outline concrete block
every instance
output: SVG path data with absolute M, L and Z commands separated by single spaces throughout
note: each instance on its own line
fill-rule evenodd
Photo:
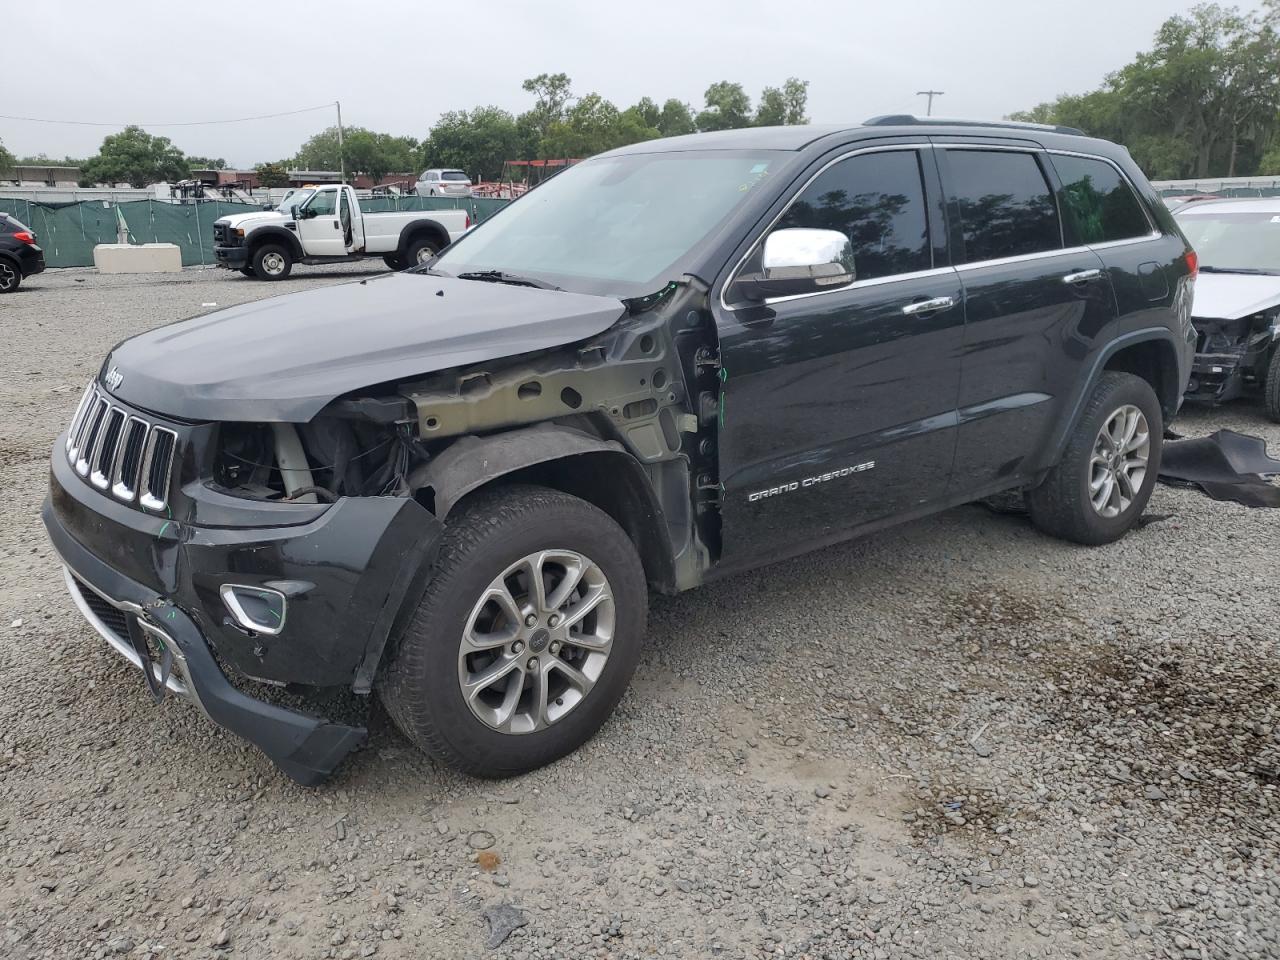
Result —
M 172 243 L 151 243 L 142 245 L 120 244 L 99 244 L 94 247 L 94 264 L 99 273 L 110 274 L 174 273 L 182 271 L 181 248 Z

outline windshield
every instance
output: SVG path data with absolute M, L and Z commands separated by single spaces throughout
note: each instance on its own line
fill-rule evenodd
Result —
M 285 196 L 277 208 L 278 211 L 285 213 L 291 213 L 293 209 L 307 200 L 315 191 L 311 189 L 303 189 L 305 190 L 292 191 Z
M 615 156 L 584 161 L 551 178 L 451 245 L 433 265 L 433 271 L 449 274 L 493 270 L 536 278 L 574 292 L 635 296 L 649 293 L 683 273 L 682 264 L 703 239 L 712 233 L 788 157 L 777 152 L 693 151 Z
M 1199 257 L 1200 268 L 1211 271 L 1263 272 L 1280 275 L 1280 211 L 1272 213 L 1215 211 L 1203 210 L 1193 213 L 1189 212 L 1176 218 L 1179 225 Z
M 446 170 L 441 173 L 441 179 L 447 181 L 467 181 L 468 177 L 464 172 L 456 170 Z

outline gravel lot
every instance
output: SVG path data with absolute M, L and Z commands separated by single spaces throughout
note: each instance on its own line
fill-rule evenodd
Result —
M 1040 537 L 1023 518 L 971 506 L 652 605 L 649 648 L 616 718 L 576 756 L 515 781 L 463 780 L 419 756 L 375 710 L 370 745 L 318 790 L 293 786 L 260 755 L 177 701 L 152 707 L 138 678 L 83 623 L 65 594 L 38 517 L 49 447 L 108 349 L 121 338 L 178 317 L 375 271 L 303 267 L 285 284 L 267 285 L 225 272 L 189 271 L 174 277 L 100 277 L 87 270 L 50 271 L 0 301 L 6 360 L 0 387 L 0 677 L 0 957 L 405 957 L 1280 957 L 1280 513 L 1214 502 L 1194 492 L 1158 487 L 1149 524 L 1116 546 L 1090 551 Z M 1225 427 L 1265 436 L 1280 455 L 1280 431 L 1255 404 L 1182 416 L 1176 429 L 1197 436 Z M 487 917 L 528 921 L 491 949 Z

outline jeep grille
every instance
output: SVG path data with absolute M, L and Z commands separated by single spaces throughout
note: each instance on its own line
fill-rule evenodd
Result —
M 68 430 L 65 448 L 68 459 L 76 472 L 96 488 L 126 503 L 136 503 L 146 510 L 160 513 L 166 510 L 177 441 L 177 433 L 116 404 L 95 384 L 91 384 L 84 395 Z

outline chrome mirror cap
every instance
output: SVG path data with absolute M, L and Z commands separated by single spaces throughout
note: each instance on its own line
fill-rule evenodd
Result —
M 809 228 L 785 228 L 773 232 L 766 237 L 762 250 L 760 275 L 741 278 L 745 294 L 751 299 L 759 300 L 818 292 L 848 285 L 857 278 L 850 240 L 840 231 Z

